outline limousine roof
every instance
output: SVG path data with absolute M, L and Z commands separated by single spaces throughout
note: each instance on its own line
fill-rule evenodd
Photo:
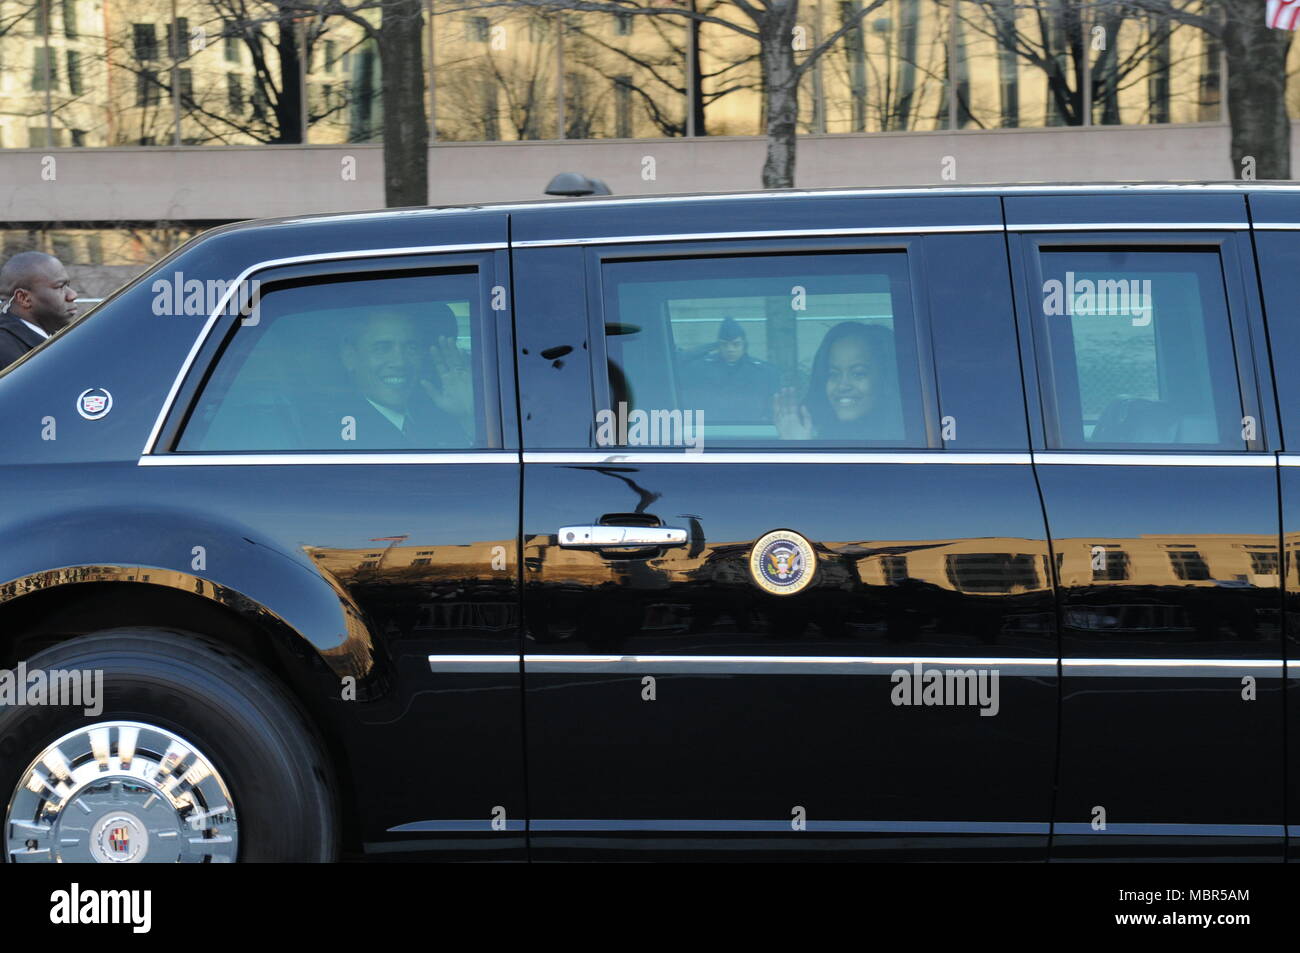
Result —
M 1263 183 L 1256 181 L 1208 181 L 1189 182 L 1121 182 L 998 184 L 840 187 L 820 189 L 789 189 L 672 193 L 645 195 L 618 195 L 544 198 L 538 200 L 439 206 L 420 206 L 348 212 L 328 212 L 261 220 L 266 223 L 291 224 L 318 222 L 324 219 L 345 221 L 387 216 L 418 216 L 469 212 L 477 210 L 512 211 L 543 209 L 559 211 L 596 206 L 651 204 L 679 201 L 715 201 L 767 199 L 794 199 L 799 197 L 929 195 L 943 194 L 988 195 L 1108 193 L 1123 192 L 1245 192 L 1249 191 L 1300 192 L 1300 182 Z

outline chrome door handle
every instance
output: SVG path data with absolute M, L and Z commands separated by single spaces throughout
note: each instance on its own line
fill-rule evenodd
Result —
M 687 531 L 679 528 L 638 526 L 598 525 L 562 526 L 557 533 L 558 544 L 563 548 L 589 548 L 646 546 L 651 547 L 684 545 L 687 540 Z

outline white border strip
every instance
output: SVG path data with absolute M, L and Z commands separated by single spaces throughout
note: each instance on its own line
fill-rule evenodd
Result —
M 228 453 L 165 454 L 140 457 L 136 465 L 160 467 L 187 466 L 238 466 L 261 465 L 275 466 L 330 465 L 461 464 L 516 464 L 520 463 L 518 451 L 490 451 L 485 452 L 409 453 L 346 453 Z
M 523 462 L 537 464 L 850 464 L 981 464 L 1026 465 L 1031 463 L 1030 453 L 961 453 L 944 451 L 863 453 L 847 452 L 684 452 L 671 450 L 664 452 L 566 452 L 528 451 L 523 453 Z
M 428 655 L 431 671 L 435 673 L 485 673 L 518 672 L 521 658 L 518 654 L 466 655 Z
M 1264 677 L 1280 677 L 1285 666 L 1283 660 L 1273 659 L 1252 660 L 1248 659 L 1111 659 L 1084 658 L 1080 659 L 1061 659 L 1063 674 L 1067 676 L 1088 677 L 1239 677 L 1243 674 L 1258 674 Z
M 1248 230 L 1252 226 L 1247 222 L 1127 222 L 1095 223 L 1045 223 L 1007 224 L 1006 231 L 1011 232 L 1097 231 L 1119 231 L 1142 230 L 1169 231 L 1206 230 Z
M 251 274 L 269 268 L 320 261 L 345 260 L 378 257 L 393 257 L 428 254 L 508 249 L 508 243 L 502 242 L 325 252 L 261 261 L 248 266 L 229 286 L 202 327 L 169 390 L 147 439 L 142 454 L 152 454 L 161 429 L 184 380 L 217 320 L 226 310 L 230 301 Z
M 430 670 L 437 673 L 517 671 L 522 660 L 524 672 L 532 674 L 642 674 L 646 673 L 743 675 L 748 674 L 885 675 L 919 666 L 923 669 L 948 668 L 995 670 L 1010 676 L 1051 677 L 1058 675 L 1058 660 L 1050 657 L 972 657 L 950 656 L 918 657 L 865 656 L 639 655 L 527 654 L 523 656 L 502 654 L 494 655 L 429 655 Z M 1124 678 L 1143 677 L 1237 677 L 1253 673 L 1265 677 L 1280 677 L 1289 664 L 1277 659 L 1161 659 L 1084 658 L 1060 660 L 1060 671 L 1067 676 Z
M 1263 453 L 1190 454 L 1173 452 L 1163 453 L 1071 452 L 1051 451 L 1033 451 L 1033 461 L 1038 464 L 1055 465 L 1159 466 L 1234 467 L 1276 467 L 1277 458 L 1273 454 Z

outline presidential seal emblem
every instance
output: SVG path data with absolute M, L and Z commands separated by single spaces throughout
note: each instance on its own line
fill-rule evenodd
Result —
M 751 552 L 749 561 L 750 573 L 756 584 L 766 592 L 777 595 L 792 595 L 805 589 L 812 581 L 815 574 L 816 558 L 812 546 L 803 536 L 788 530 L 776 530 L 765 535 L 756 542 Z
M 88 420 L 97 420 L 107 415 L 112 408 L 112 396 L 108 391 L 102 388 L 89 388 L 79 395 L 77 403 L 77 410 L 82 417 Z

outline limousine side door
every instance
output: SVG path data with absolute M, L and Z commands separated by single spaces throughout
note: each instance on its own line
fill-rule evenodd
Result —
M 1261 326 L 1252 316 L 1253 260 L 1242 194 L 1148 194 L 1012 196 L 1005 200 L 1027 365 L 1036 359 L 1038 386 L 1031 403 L 1035 466 L 1045 503 L 1058 576 L 1062 655 L 1061 760 L 1053 844 L 1053 859 L 1280 859 L 1282 854 L 1282 704 L 1278 505 L 1271 389 L 1254 371 L 1267 352 Z
M 519 705 L 518 501 L 520 473 L 506 289 L 509 270 L 505 215 L 449 222 L 445 234 L 461 236 L 463 244 L 334 251 L 276 259 L 249 269 L 261 292 L 256 321 L 218 313 L 137 471 L 133 492 L 164 512 L 180 512 L 224 542 L 209 544 L 206 561 L 213 578 L 270 606 L 291 599 L 281 582 L 251 571 L 236 543 L 264 547 L 300 580 L 325 580 L 349 614 L 360 665 L 370 675 L 322 702 L 351 774 L 342 781 L 360 823 L 349 839 L 369 856 L 406 858 L 466 850 L 494 859 L 525 859 L 524 773 Z
M 524 464 L 525 704 L 532 857 L 826 855 L 1046 859 L 1056 749 L 1057 651 L 1045 526 L 1031 471 L 999 203 L 996 197 L 776 198 L 729 202 L 722 236 L 716 203 L 684 201 L 512 215 Z M 794 385 L 795 421 L 777 428 L 772 386 Z M 845 383 L 844 357 L 877 348 L 859 384 Z M 847 436 L 865 389 L 874 427 Z
M 1284 657 L 1287 668 L 1287 778 L 1288 858 L 1294 861 L 1300 848 L 1300 829 L 1294 821 L 1300 816 L 1300 733 L 1294 727 L 1300 707 L 1300 688 L 1295 675 L 1300 652 L 1300 539 L 1300 407 L 1300 318 L 1295 307 L 1300 298 L 1300 196 L 1284 192 L 1257 192 L 1248 196 L 1262 296 L 1274 369 L 1273 375 L 1281 418 L 1279 468 L 1284 558 Z

